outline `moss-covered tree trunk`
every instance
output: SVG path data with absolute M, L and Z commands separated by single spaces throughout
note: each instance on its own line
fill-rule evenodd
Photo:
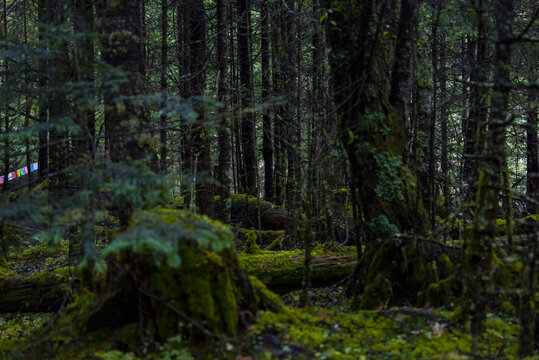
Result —
M 390 237 L 398 232 L 412 234 L 424 229 L 428 224 L 420 196 L 416 193 L 414 167 L 407 158 L 407 107 L 410 91 L 412 56 L 417 32 L 418 2 L 401 0 L 401 11 L 396 44 L 394 49 L 375 31 L 385 19 L 378 16 L 388 11 L 375 1 L 358 2 L 357 1 L 330 1 L 330 6 L 340 9 L 329 14 L 328 35 L 331 71 L 342 141 L 347 153 L 351 171 L 352 193 L 359 208 L 364 230 L 363 236 L 366 240 L 366 252 L 356 271 L 351 289 L 353 295 L 359 296 L 363 289 L 370 289 L 380 303 L 388 301 L 387 291 L 378 291 L 382 288 L 393 287 L 396 280 L 390 273 L 383 279 L 376 278 L 376 284 L 370 283 L 368 273 L 381 270 L 372 267 L 370 261 L 376 258 L 375 254 L 383 248 L 376 239 L 381 239 L 395 244 L 395 252 L 388 261 L 396 260 L 401 263 L 399 247 L 404 252 L 408 244 L 404 241 L 400 243 Z M 391 80 L 381 75 L 390 73 L 386 62 L 378 62 L 373 55 L 378 52 L 395 53 Z M 390 94 L 383 90 L 374 92 L 373 89 L 385 89 L 380 84 L 389 80 L 391 84 Z M 407 266 L 403 265 L 403 275 L 400 280 L 409 279 Z

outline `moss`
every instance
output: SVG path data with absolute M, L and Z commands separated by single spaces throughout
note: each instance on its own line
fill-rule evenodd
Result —
M 282 248 L 285 235 L 285 230 L 265 230 L 263 231 L 262 232 L 262 238 L 261 242 L 264 244 L 270 244 L 266 246 L 267 250 L 278 250 Z
M 236 334 L 238 318 L 236 298 L 230 274 L 226 263 L 220 255 L 198 249 L 191 244 L 181 242 L 179 251 L 182 255 L 182 264 L 178 270 L 171 268 L 166 265 L 143 267 L 137 271 L 137 275 L 144 284 L 144 278 L 151 279 L 151 283 L 146 285 L 152 293 L 159 294 L 166 301 L 176 308 L 181 310 L 212 332 L 217 333 Z M 178 324 L 174 316 L 171 316 L 170 309 L 165 308 L 161 305 L 156 307 L 157 316 L 155 333 L 161 338 L 169 337 L 179 331 Z M 150 277 L 144 275 L 145 271 L 150 271 Z
M 360 307 L 362 309 L 366 309 L 385 308 L 392 303 L 393 299 L 393 293 L 391 281 L 383 274 L 379 274 L 372 281 L 368 283 L 364 290 L 361 300 Z
M 69 243 L 65 240 L 61 240 L 56 247 L 46 244 L 42 244 L 36 245 L 26 249 L 22 253 L 22 257 L 26 259 L 37 259 L 46 257 L 50 257 L 52 255 L 58 255 L 58 253 L 67 253 L 69 250 Z
M 19 278 L 19 275 L 15 272 L 5 267 L 0 266 L 0 292 L 2 292 L 8 284 L 11 281 L 15 280 Z
M 356 313 L 345 313 L 327 309 L 311 308 L 309 309 L 291 309 L 297 320 L 292 322 L 289 317 L 280 313 L 263 312 L 253 328 L 252 333 L 255 338 L 269 329 L 284 342 L 282 353 L 288 344 L 296 344 L 312 352 L 311 358 L 340 360 L 371 359 L 444 359 L 501 358 L 517 358 L 518 326 L 493 315 L 488 316 L 485 334 L 477 339 L 478 354 L 471 354 L 472 339 L 466 328 L 456 327 L 453 321 L 454 312 L 433 312 L 425 316 L 424 309 L 396 308 L 381 312 L 363 311 Z M 297 354 L 289 358 L 300 358 Z
M 352 304 L 362 309 L 368 309 L 397 304 L 415 302 L 420 292 L 425 292 L 431 283 L 435 283 L 453 273 L 453 266 L 448 256 L 440 256 L 423 243 L 419 243 L 413 240 L 409 240 L 405 242 L 398 242 L 393 239 L 387 239 L 380 244 L 369 248 L 361 260 L 359 266 L 361 274 L 359 274 L 360 281 L 357 292 L 353 293 L 355 298 Z
M 246 269 L 249 274 L 257 277 L 265 284 L 272 289 L 279 292 L 284 292 L 292 290 L 301 286 L 303 278 L 303 269 L 304 253 L 298 249 L 291 251 L 261 251 L 255 254 L 250 254 L 242 253 L 239 257 L 241 266 Z M 313 285 L 330 285 L 342 279 L 353 272 L 356 262 L 356 257 L 355 248 L 350 247 L 341 253 L 329 251 L 321 254 L 319 248 L 313 251 L 312 270 Z
M 51 270 L 39 271 L 35 272 L 28 276 L 23 279 L 37 286 L 49 286 L 57 284 L 67 283 L 71 277 L 75 275 L 75 267 L 64 267 Z
M 111 254 L 111 265 L 99 286 L 99 293 L 93 293 L 84 288 L 74 294 L 72 302 L 62 313 L 54 327 L 49 333 L 39 335 L 29 348 L 22 349 L 23 358 L 33 358 L 40 352 L 44 358 L 63 358 L 67 359 L 94 358 L 99 351 L 105 354 L 115 349 L 141 355 L 140 333 L 139 324 L 143 324 L 148 341 L 163 341 L 168 338 L 180 334 L 194 342 L 207 340 L 207 331 L 217 335 L 235 336 L 240 326 L 239 311 L 256 313 L 256 305 L 249 309 L 239 301 L 249 301 L 248 288 L 255 299 L 246 275 L 241 274 L 234 249 L 222 247 L 219 253 L 211 251 L 211 243 L 200 246 L 198 236 L 204 236 L 206 230 L 216 237 L 210 241 L 230 241 L 232 235 L 226 226 L 205 217 L 176 210 L 154 209 L 140 212 L 132 220 L 129 228 L 140 225 L 143 218 L 149 221 L 156 221 L 162 224 L 181 224 L 185 232 L 177 237 L 177 250 L 182 259 L 180 267 L 171 266 L 166 262 L 156 262 L 151 248 L 144 248 L 137 252 L 127 249 Z M 69 268 L 63 268 L 48 272 L 41 272 L 30 275 L 39 284 L 51 281 L 65 281 Z M 141 320 L 141 310 L 144 316 Z
M 447 254 L 441 254 L 438 258 L 437 263 L 440 274 L 441 277 L 445 277 L 449 276 L 454 273 L 454 266 L 451 260 Z
M 258 308 L 262 310 L 266 310 L 271 311 L 275 313 L 284 313 L 288 315 L 288 316 L 292 316 L 292 313 L 289 308 L 285 306 L 277 295 L 269 290 L 260 280 L 253 276 L 249 276 L 250 280 L 253 287 Z
M 444 279 L 429 284 L 426 290 L 420 292 L 418 298 L 418 304 L 421 305 L 429 304 L 436 307 L 446 307 L 453 308 L 457 302 L 458 298 L 462 293 L 462 289 L 461 284 L 458 278 L 453 275 Z
M 276 208 L 277 206 L 269 202 L 251 195 L 247 196 L 246 194 L 231 194 L 230 198 L 232 202 L 244 202 L 269 205 Z
M 515 308 L 511 302 L 506 300 L 507 301 L 503 301 L 500 307 L 500 311 L 504 314 L 510 316 L 514 316 L 516 315 L 515 310 Z
M 257 243 L 258 235 L 258 231 L 253 229 L 247 230 L 248 229 L 243 229 L 242 231 L 245 237 L 245 242 L 246 244 L 244 252 L 247 254 L 253 254 L 260 253 L 260 248 L 258 244 Z
M 8 352 L 13 348 L 25 342 L 27 338 L 39 331 L 41 327 L 50 322 L 54 315 L 50 313 L 17 313 L 13 314 L 0 314 L 0 358 L 8 358 L 6 354 Z
M 185 207 L 185 201 L 183 196 L 175 196 L 167 205 L 167 207 L 174 209 L 184 209 Z

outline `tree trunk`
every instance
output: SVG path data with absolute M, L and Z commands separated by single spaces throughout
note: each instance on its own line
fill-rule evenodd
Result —
M 82 39 L 75 45 L 75 59 L 77 75 L 77 80 L 84 84 L 84 88 L 81 92 L 78 106 L 79 110 L 76 120 L 78 125 L 81 129 L 81 133 L 74 142 L 75 158 L 89 160 L 95 158 L 95 115 L 94 106 L 95 98 L 94 71 L 93 67 L 94 61 L 94 44 L 90 37 L 90 33 L 94 31 L 94 12 L 92 0 L 76 0 L 73 4 L 74 17 L 73 21 L 74 25 L 74 30 Z
M 264 162 L 264 200 L 272 202 L 274 197 L 273 162 L 273 154 L 272 135 L 271 116 L 269 111 L 264 110 L 263 115 L 263 148 L 262 150 Z M 268 0 L 263 0 L 261 4 L 261 60 L 262 82 L 262 102 L 268 102 L 271 88 L 270 77 L 270 63 L 269 40 L 269 9 Z
M 527 149 L 526 154 L 527 158 L 526 177 L 526 195 L 531 201 L 528 201 L 526 208 L 528 213 L 531 214 L 536 213 L 537 206 L 533 202 L 533 201 L 538 202 L 539 184 L 538 132 L 537 120 L 538 116 L 538 107 L 537 102 L 539 98 L 537 89 L 530 88 L 528 92 L 531 106 L 527 112 L 526 135 Z
M 480 153 L 484 156 L 480 164 L 477 188 L 475 212 L 472 237 L 466 247 L 466 273 L 469 277 L 465 296 L 469 297 L 472 303 L 467 310 L 471 317 L 471 331 L 473 335 L 480 335 L 483 329 L 488 309 L 488 302 L 491 295 L 490 286 L 492 279 L 492 261 L 493 255 L 492 242 L 496 235 L 496 222 L 501 184 L 502 169 L 505 162 L 505 132 L 509 90 L 507 86 L 510 84 L 512 27 L 513 5 L 512 0 L 500 0 L 495 3 L 495 11 L 498 39 L 495 45 L 494 80 L 494 90 L 492 94 L 492 103 L 491 117 L 487 134 L 485 151 Z
M 168 2 L 171 0 L 161 0 L 161 53 L 160 72 L 161 102 L 163 109 L 166 105 L 168 94 L 168 78 L 167 74 L 168 66 Z M 167 174 L 167 117 L 164 112 L 160 117 L 160 168 L 161 174 Z
M 216 209 L 215 214 L 217 219 L 228 223 L 230 216 L 230 188 L 231 182 L 229 173 L 231 164 L 231 146 L 230 127 L 225 109 L 225 114 L 222 114 L 219 122 L 218 137 L 219 159 L 217 171 L 219 201 L 216 204 Z M 229 88 L 226 43 L 226 37 L 228 33 L 229 26 L 226 22 L 227 16 L 227 9 L 224 0 L 217 0 L 217 49 L 218 71 L 218 91 L 217 95 L 218 99 L 226 109 L 228 93 Z
M 488 110 L 486 89 L 482 86 L 476 84 L 486 82 L 488 78 L 489 65 L 487 60 L 488 56 L 486 26 L 484 16 L 485 8 L 483 4 L 483 0 L 477 0 L 477 6 L 473 6 L 478 10 L 476 15 L 478 19 L 477 30 L 477 34 L 470 44 L 472 54 L 469 58 L 471 62 L 470 66 L 471 72 L 470 76 L 471 86 L 470 103 L 471 103 L 469 115 L 466 125 L 464 140 L 464 157 L 463 178 L 468 187 L 465 197 L 465 201 L 473 200 L 476 192 L 476 180 L 478 161 L 478 154 L 483 153 L 483 141 L 478 141 L 480 134 L 485 132 Z
M 206 115 L 203 102 L 199 97 L 205 96 L 206 80 L 206 62 L 207 58 L 206 41 L 206 15 L 203 0 L 191 1 L 191 13 L 189 17 L 191 38 L 190 39 L 190 52 L 188 56 L 192 59 L 191 88 L 192 101 L 198 114 L 197 120 L 191 129 L 195 159 L 195 170 L 196 204 L 197 208 L 200 213 L 209 215 L 213 207 L 213 200 L 210 152 L 210 142 L 208 130 L 206 123 Z
M 448 148 L 448 107 L 447 84 L 446 51 L 446 42 L 442 35 L 440 42 L 440 66 L 439 70 L 440 86 L 440 113 L 441 135 L 441 167 L 442 183 L 441 187 L 442 193 L 445 199 L 444 205 L 445 211 L 445 215 L 447 215 L 447 211 L 451 206 L 451 195 L 449 189 L 449 173 Z
M 38 121 L 41 126 L 47 123 L 48 117 L 49 92 L 47 88 L 47 72 L 48 62 L 44 57 L 40 57 L 38 62 L 39 74 L 39 110 Z M 39 39 L 40 47 L 42 51 L 46 51 L 48 47 L 48 37 L 45 23 L 46 24 L 50 23 L 51 19 L 49 4 L 49 0 L 39 0 L 38 5 Z M 48 175 L 48 129 L 43 129 L 39 131 L 38 150 L 38 176 L 40 180 L 44 180 Z
M 69 142 L 67 140 L 67 131 L 62 124 L 63 119 L 68 116 L 68 106 L 65 89 L 69 77 L 67 64 L 69 63 L 67 42 L 62 35 L 61 27 L 65 22 L 66 3 L 63 1 L 50 2 L 51 16 L 51 24 L 55 29 L 51 43 L 51 50 L 54 55 L 47 68 L 47 72 L 50 95 L 49 112 L 49 120 L 51 127 L 49 131 L 50 140 L 49 153 L 49 170 L 51 175 L 49 179 L 49 190 L 54 194 L 60 194 L 66 192 L 67 182 L 67 176 L 66 172 L 68 165 Z
M 390 94 L 377 92 L 375 96 L 369 96 L 371 88 L 378 88 L 374 74 L 389 73 L 388 69 L 374 67 L 383 65 L 369 63 L 370 56 L 382 39 L 374 38 L 379 32 L 371 33 L 371 29 L 377 29 L 375 4 L 373 0 L 360 3 L 340 2 L 341 6 L 348 11 L 331 14 L 329 18 L 328 40 L 330 44 L 330 61 L 335 98 L 341 130 L 341 139 L 350 163 L 352 196 L 359 196 L 360 214 L 357 219 L 363 219 L 367 238 L 364 262 L 356 268 L 349 292 L 357 298 L 364 288 L 371 296 L 378 293 L 376 303 L 383 303 L 391 301 L 386 290 L 387 286 L 393 287 L 393 281 L 399 280 L 402 286 L 403 279 L 393 279 L 391 274 L 369 274 L 370 261 L 376 261 L 376 249 L 380 246 L 376 239 L 386 239 L 390 242 L 395 242 L 390 237 L 396 233 L 415 233 L 423 231 L 428 227 L 421 199 L 417 194 L 413 166 L 408 166 L 407 155 L 406 119 L 408 112 L 407 105 L 410 94 L 410 75 L 418 12 L 418 2 L 402 0 L 398 34 L 395 49 L 395 61 L 393 67 Z M 419 287 L 411 275 L 404 273 L 404 279 L 412 289 Z M 388 129 L 386 134 L 382 136 L 379 131 L 380 127 Z M 373 102 L 372 98 L 378 98 L 380 102 Z M 380 8 L 381 14 L 386 8 Z
M 109 147 L 111 160 L 115 162 L 120 162 L 128 160 L 143 161 L 148 165 L 150 160 L 149 141 L 148 137 L 149 121 L 143 104 L 136 97 L 143 92 L 142 76 L 141 72 L 144 68 L 144 60 L 140 40 L 144 36 L 140 27 L 141 11 L 138 0 L 127 0 L 119 2 L 107 0 L 97 0 L 96 7 L 100 25 L 101 41 L 103 46 L 102 57 L 105 63 L 114 67 L 121 67 L 126 73 L 124 79 L 112 78 L 108 75 L 105 80 L 113 82 L 121 81 L 117 86 L 105 89 L 105 113 L 110 139 Z M 137 119 L 136 123 L 132 124 L 132 119 Z
M 237 0 L 238 24 L 238 55 L 240 82 L 240 86 L 241 108 L 246 112 L 242 114 L 241 123 L 241 144 L 243 159 L 243 174 L 240 174 L 240 179 L 243 178 L 243 183 L 245 187 L 241 191 L 251 195 L 256 195 L 256 174 L 255 133 L 254 116 L 250 107 L 253 107 L 253 89 L 250 28 L 251 24 L 251 9 L 249 0 Z

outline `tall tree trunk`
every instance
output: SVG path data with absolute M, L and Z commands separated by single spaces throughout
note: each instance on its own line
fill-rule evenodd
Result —
M 409 0 L 401 0 L 401 10 L 391 82 L 390 96 L 382 91 L 371 94 L 373 88 L 379 89 L 375 74 L 390 73 L 382 64 L 371 64 L 369 58 L 373 51 L 380 51 L 375 47 L 383 40 L 376 37 L 380 32 L 371 30 L 379 28 L 383 20 L 376 17 L 375 1 L 360 2 L 343 1 L 338 4 L 348 10 L 331 14 L 329 20 L 328 39 L 330 43 L 330 61 L 334 91 L 341 132 L 341 141 L 347 153 L 351 174 L 351 196 L 359 196 L 358 207 L 360 214 L 357 219 L 363 219 L 367 239 L 365 253 L 355 272 L 350 288 L 351 295 L 359 295 L 365 290 L 360 306 L 376 306 L 386 303 L 399 296 L 399 287 L 391 285 L 395 280 L 391 274 L 371 273 L 371 260 L 377 258 L 376 253 L 394 245 L 395 241 L 389 238 L 397 231 L 403 233 L 426 231 L 428 227 L 421 198 L 417 199 L 413 164 L 408 167 L 407 158 L 408 148 L 406 118 L 408 113 L 407 104 L 410 97 L 411 67 L 416 34 L 418 2 Z M 417 284 L 411 275 L 405 274 L 399 280 L 400 286 L 417 289 L 424 284 Z M 383 247 L 377 242 L 377 238 L 387 239 Z M 383 135 L 378 131 L 381 127 L 389 130 Z M 380 185 L 387 182 L 395 184 L 391 186 Z M 377 98 L 378 102 L 366 100 Z M 406 176 L 398 175 L 404 173 L 410 174 Z M 381 14 L 385 8 L 379 8 Z
M 427 201 L 431 224 L 433 227 L 436 213 L 436 194 L 435 190 L 436 186 L 435 150 L 436 134 L 436 124 L 438 113 L 438 85 L 439 39 L 438 32 L 441 10 L 441 0 L 436 0 L 436 10 L 435 21 L 433 25 L 432 36 L 432 57 L 433 79 L 432 109 L 429 126 L 428 147 L 428 174 L 429 188 Z
M 443 195 L 445 199 L 445 204 L 446 214 L 451 205 L 451 195 L 449 189 L 449 172 L 448 149 L 448 117 L 447 76 L 446 43 L 442 35 L 440 43 L 440 65 L 439 69 L 440 87 L 439 93 L 440 95 L 440 113 L 441 135 L 441 163 L 442 183 L 441 187 Z
M 213 201 L 210 150 L 210 140 L 207 126 L 206 125 L 206 115 L 203 102 L 196 97 L 204 96 L 206 85 L 206 61 L 207 57 L 206 42 L 206 15 L 204 5 L 204 0 L 197 0 L 192 2 L 191 14 L 189 19 L 191 31 L 190 46 L 190 56 L 192 60 L 191 88 L 193 99 L 198 116 L 196 124 L 193 125 L 192 130 L 196 164 L 195 172 L 196 180 L 196 205 L 199 212 L 205 214 L 210 214 L 213 207 Z
M 264 162 L 264 200 L 272 202 L 274 197 L 273 162 L 272 128 L 270 111 L 263 111 L 263 148 L 262 150 Z M 269 40 L 269 9 L 268 0 L 263 0 L 261 4 L 261 59 L 262 81 L 262 101 L 268 102 L 271 88 L 270 77 L 270 63 Z
M 168 66 L 168 2 L 171 0 L 161 0 L 161 54 L 160 73 L 161 101 L 163 109 L 166 105 L 168 94 L 168 78 L 167 74 Z M 160 168 L 161 174 L 166 174 L 167 170 L 167 117 L 164 111 L 160 118 Z
M 67 177 L 66 173 L 68 162 L 69 144 L 67 140 L 67 132 L 61 124 L 65 117 L 68 116 L 68 107 L 65 88 L 69 75 L 67 65 L 69 63 L 67 43 L 60 30 L 61 26 L 65 23 L 66 4 L 63 0 L 50 3 L 52 19 L 51 24 L 56 30 L 52 34 L 51 44 L 56 44 L 50 47 L 53 55 L 53 59 L 49 64 L 47 73 L 49 82 L 50 98 L 49 110 L 50 122 L 51 127 L 49 131 L 51 145 L 49 146 L 50 172 L 52 176 L 49 179 L 49 190 L 54 194 L 59 194 L 65 191 L 67 184 Z
M 3 167 L 4 180 L 2 188 L 4 192 L 8 190 L 9 181 L 8 177 L 9 177 L 8 173 L 10 172 L 10 143 L 8 135 L 11 131 L 9 115 L 9 107 L 5 106 L 3 109 L 4 115 L 4 132 L 3 132 L 5 136 L 4 141 L 4 169 Z M 3 22 L 2 35 L 3 41 L 7 43 L 8 39 L 7 34 L 8 30 L 7 7 L 7 0 L 3 0 Z M 3 70 L 6 74 L 3 81 L 7 81 L 7 75 L 9 72 L 8 58 L 3 58 Z M 4 253 L 7 257 L 7 254 L 4 248 Z
M 143 161 L 148 165 L 150 164 L 150 153 L 148 131 L 150 126 L 144 104 L 140 102 L 137 96 L 143 93 L 143 81 L 141 72 L 144 68 L 144 60 L 140 40 L 143 36 L 142 30 L 140 26 L 141 8 L 138 0 L 126 0 L 121 2 L 109 0 L 97 0 L 96 7 L 100 25 L 99 30 L 103 47 L 102 56 L 105 63 L 114 67 L 121 67 L 125 72 L 125 78 L 121 79 L 107 77 L 104 82 L 120 80 L 118 85 L 113 87 L 104 89 L 105 97 L 105 108 L 106 124 L 110 139 L 109 147 L 111 160 L 117 162 L 130 160 Z M 135 118 L 137 123 L 132 123 Z
M 80 38 L 75 47 L 75 59 L 77 80 L 84 86 L 79 97 L 78 112 L 76 117 L 76 121 L 81 130 L 81 134 L 74 139 L 74 158 L 89 160 L 95 158 L 95 131 L 94 90 L 94 45 L 91 39 L 91 34 L 94 30 L 94 12 L 92 0 L 76 0 L 73 3 L 74 19 L 73 17 L 74 31 Z
M 253 90 L 252 69 L 250 28 L 251 24 L 251 9 L 249 0 L 237 0 L 238 24 L 238 56 L 240 79 L 240 88 L 241 106 L 243 110 L 248 112 L 242 114 L 241 125 L 241 143 L 243 158 L 243 169 L 244 173 L 239 176 L 245 180 L 243 182 L 245 187 L 243 190 L 246 194 L 256 195 L 256 177 L 255 130 L 254 117 L 252 112 L 249 108 L 253 106 Z
M 39 76 L 38 84 L 39 90 L 39 110 L 38 121 L 41 126 L 47 123 L 48 118 L 49 92 L 47 88 L 47 72 L 48 62 L 43 56 L 38 60 Z M 39 38 L 40 47 L 42 51 L 46 51 L 48 47 L 48 36 L 45 23 L 46 24 L 50 23 L 51 19 L 49 0 L 38 0 L 38 6 Z M 38 175 L 40 180 L 44 180 L 48 175 L 48 129 L 43 129 L 39 131 L 38 139 Z
M 464 157 L 463 178 L 467 186 L 465 201 L 473 200 L 476 192 L 476 178 L 478 162 L 478 154 L 481 154 L 483 149 L 483 141 L 478 141 L 479 133 L 485 131 L 488 110 L 486 89 L 478 84 L 488 81 L 488 71 L 489 65 L 487 60 L 488 54 L 487 39 L 485 17 L 485 7 L 482 0 L 475 0 L 474 8 L 478 10 L 476 15 L 478 19 L 476 36 L 471 43 L 471 54 L 469 58 L 471 62 L 470 67 L 471 71 L 470 78 L 471 83 L 470 106 L 469 117 L 466 124 L 464 139 Z
M 471 297 L 471 306 L 467 309 L 471 315 L 471 331 L 473 335 L 479 335 L 483 329 L 488 309 L 488 301 L 491 295 L 490 288 L 492 273 L 492 261 L 493 255 L 492 242 L 496 235 L 496 222 L 499 197 L 502 186 L 501 181 L 502 170 L 505 162 L 505 128 L 507 113 L 511 63 L 511 49 L 513 4 L 512 0 L 500 0 L 495 3 L 495 11 L 497 34 L 494 68 L 494 88 L 491 102 L 492 106 L 490 122 L 488 128 L 485 151 L 480 153 L 485 155 L 480 163 L 476 199 L 475 212 L 472 237 L 466 249 L 466 273 L 469 277 L 465 295 Z
M 526 139 L 527 147 L 526 154 L 527 158 L 526 177 L 526 195 L 533 201 L 528 201 L 526 206 L 528 214 L 536 213 L 537 206 L 533 202 L 539 201 L 538 195 L 539 191 L 539 169 L 538 146 L 538 128 L 537 124 L 538 112 L 538 107 L 537 102 L 539 98 L 537 89 L 529 88 L 528 93 L 531 106 L 527 112 L 526 133 Z M 537 81 L 537 77 L 535 77 L 535 81 Z
M 229 123 L 226 114 L 227 100 L 227 96 L 229 88 L 228 83 L 228 73 L 226 43 L 226 36 L 228 35 L 227 12 L 226 4 L 224 0 L 217 0 L 217 50 L 218 72 L 218 88 L 217 95 L 218 99 L 225 107 L 225 114 L 219 121 L 218 137 L 219 159 L 217 171 L 219 201 L 216 205 L 216 209 L 215 214 L 217 219 L 227 222 L 230 216 L 230 186 L 231 182 L 229 174 L 231 163 L 231 143 Z

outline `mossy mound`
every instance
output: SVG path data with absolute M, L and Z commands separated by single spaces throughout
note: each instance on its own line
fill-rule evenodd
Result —
M 155 346 L 178 334 L 195 342 L 234 336 L 248 327 L 258 309 L 254 291 L 248 276 L 239 266 L 234 248 L 221 244 L 222 249 L 219 253 L 212 251 L 219 243 L 232 244 L 232 234 L 221 224 L 204 217 L 177 210 L 156 209 L 137 213 L 127 231 L 134 231 L 148 235 L 153 225 L 156 230 L 169 225 L 171 230 L 180 231 L 173 237 L 181 264 L 178 266 L 160 257 L 152 242 L 147 245 L 139 239 L 135 238 L 131 247 L 125 246 L 126 238 L 118 236 L 121 251 L 110 255 L 106 275 L 96 285 L 97 293 L 82 289 L 74 295 L 74 301 L 65 309 L 52 330 L 46 334 L 40 334 L 35 342 L 19 352 L 27 358 L 41 353 L 42 358 L 61 359 L 96 358 L 95 352 L 114 349 L 127 350 L 139 353 L 145 348 Z M 212 239 L 202 239 L 205 235 Z
M 440 289 L 433 285 L 432 291 L 428 291 L 429 286 L 449 277 L 454 274 L 454 266 L 450 258 L 432 244 L 415 240 L 397 240 L 392 238 L 384 240 L 380 245 L 370 247 L 363 256 L 356 270 L 356 283 L 351 284 L 350 291 L 354 298 L 355 307 L 366 309 L 386 308 L 390 306 L 406 303 L 416 304 L 420 302 L 425 303 L 433 301 L 441 305 L 446 305 L 459 294 L 455 293 L 453 297 L 439 296 Z M 456 289 L 456 285 L 449 288 L 453 290 Z M 443 289 L 449 290 L 444 285 Z

